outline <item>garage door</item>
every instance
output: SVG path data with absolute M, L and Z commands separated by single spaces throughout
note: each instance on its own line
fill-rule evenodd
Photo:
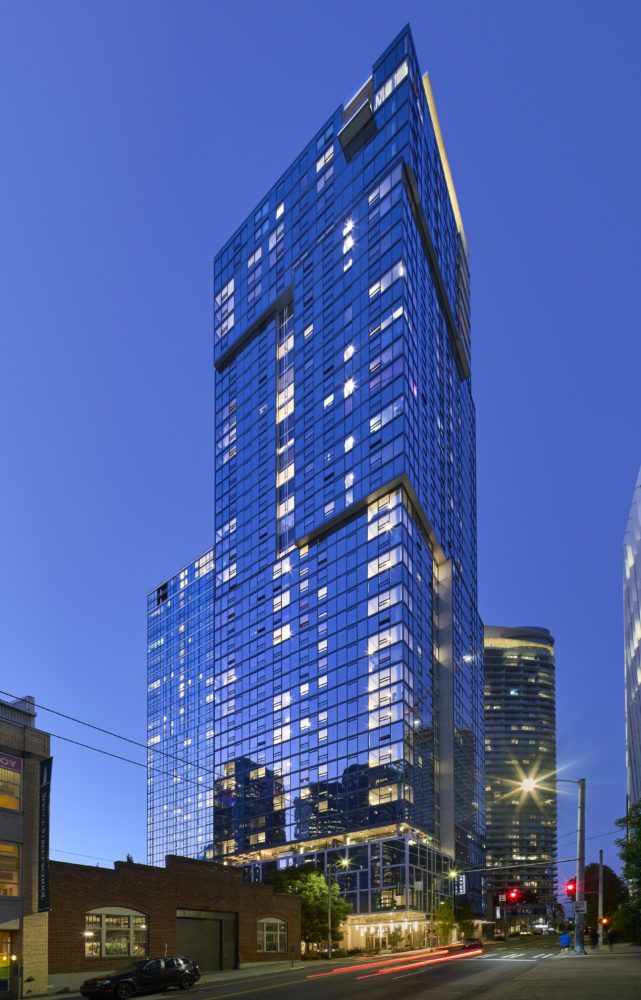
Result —
M 176 953 L 189 956 L 198 963 L 202 972 L 216 971 L 237 968 L 236 927 L 236 915 L 232 913 L 224 913 L 217 911 L 204 911 L 178 910 L 177 915 L 176 938 Z

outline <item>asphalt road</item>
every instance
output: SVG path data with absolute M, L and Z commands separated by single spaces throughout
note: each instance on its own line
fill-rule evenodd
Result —
M 233 1000 L 270 998 L 288 1000 L 350 1000 L 357 997 L 384 1000 L 397 995 L 406 1000 L 417 998 L 470 1000 L 498 985 L 517 978 L 537 963 L 558 960 L 559 952 L 556 936 L 514 939 L 506 944 L 485 948 L 482 954 L 468 953 L 413 953 L 347 960 L 337 965 L 311 965 L 304 968 L 248 977 L 203 985 L 193 990 L 192 995 L 198 994 L 200 1000 Z

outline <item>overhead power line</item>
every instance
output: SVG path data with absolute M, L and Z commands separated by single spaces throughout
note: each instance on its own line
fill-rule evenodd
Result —
M 188 760 L 168 751 L 162 750 L 131 738 L 62 712 L 47 706 L 34 702 L 34 707 L 41 709 L 41 710 L 73 722 L 132 745 L 174 760 L 196 770 L 201 770 L 216 777 L 215 771 L 202 765 Z M 0 689 L 0 694 L 18 701 L 21 699 L 15 695 Z M 140 762 L 130 761 L 137 764 Z M 62 739 L 65 737 L 56 737 Z

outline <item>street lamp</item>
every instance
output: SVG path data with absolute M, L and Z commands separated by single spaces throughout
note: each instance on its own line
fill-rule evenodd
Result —
M 331 930 L 332 926 L 331 921 L 331 873 L 348 867 L 349 863 L 349 859 L 345 857 L 339 860 L 335 865 L 326 864 L 326 871 L 328 887 L 328 959 L 332 958 L 332 949 Z
M 586 778 L 575 780 L 555 777 L 556 783 L 570 783 L 578 786 L 578 815 L 577 838 L 577 857 L 575 903 L 575 931 L 574 954 L 579 955 L 586 955 L 584 944 L 585 918 L 584 906 L 585 902 L 584 892 L 585 850 L 585 806 Z M 536 779 L 532 778 L 526 778 L 521 783 L 522 791 L 531 792 L 538 788 Z

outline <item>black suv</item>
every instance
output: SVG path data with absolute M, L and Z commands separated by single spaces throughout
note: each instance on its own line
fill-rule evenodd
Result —
M 167 957 L 142 960 L 129 967 L 104 976 L 86 980 L 79 989 L 84 998 L 105 998 L 114 997 L 118 1000 L 128 1000 L 135 995 L 160 992 L 172 986 L 185 990 L 191 988 L 196 980 L 200 978 L 199 966 L 191 959 L 185 956 Z

